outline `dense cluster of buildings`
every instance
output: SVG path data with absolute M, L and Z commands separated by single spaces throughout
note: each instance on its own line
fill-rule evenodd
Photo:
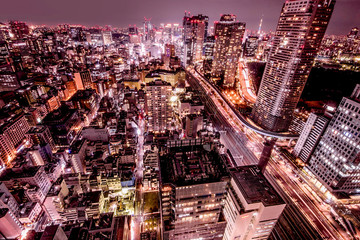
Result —
M 266 34 L 260 30 L 255 33 L 245 30 L 246 23 L 238 21 L 234 14 L 224 14 L 214 24 L 212 33 L 208 16 L 184 14 L 183 25 L 167 24 L 156 27 L 146 18 L 142 27 L 130 26 L 124 29 L 105 27 L 89 28 L 77 25 L 60 25 L 56 27 L 30 26 L 23 22 L 15 21 L 0 24 L 0 239 L 153 239 L 176 239 L 230 240 L 269 239 L 289 200 L 284 198 L 262 168 L 256 165 L 236 164 L 230 152 L 226 151 L 215 119 L 232 122 L 224 117 L 216 104 L 210 105 L 210 90 L 205 93 L 189 81 L 189 69 L 208 77 L 207 84 L 216 86 L 216 90 L 239 91 L 239 75 L 243 74 L 243 60 L 267 62 L 256 100 L 239 112 L 246 112 L 258 128 L 278 134 L 289 130 L 300 135 L 295 145 L 288 144 L 293 156 L 301 160 L 304 172 L 312 177 L 322 192 L 328 191 L 337 195 L 360 193 L 360 85 L 356 86 L 351 96 L 343 98 L 339 106 L 310 112 L 296 109 L 304 86 L 314 63 L 327 67 L 342 63 L 344 68 L 357 70 L 360 47 L 357 27 L 353 28 L 347 37 L 324 36 L 336 1 L 320 0 L 289 0 L 284 3 L 275 33 Z M 223 100 L 219 105 L 226 106 Z

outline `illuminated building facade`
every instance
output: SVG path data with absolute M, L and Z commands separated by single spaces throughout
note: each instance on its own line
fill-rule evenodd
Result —
M 252 57 L 256 56 L 257 51 L 259 42 L 259 37 L 257 36 L 248 36 L 245 41 L 244 48 L 244 56 L 247 57 Z
M 30 128 L 29 124 L 26 119 L 24 114 L 20 114 L 7 122 L 0 125 L 0 158 L 3 163 L 7 163 L 7 162 L 15 157 L 17 152 L 16 153 L 17 148 L 22 144 L 27 133 Z
M 294 148 L 293 153 L 295 156 L 300 158 L 303 162 L 307 162 L 309 159 L 321 137 L 327 126 L 329 119 L 324 116 L 312 113 L 311 113 L 305 124 L 304 128 L 302 130 L 299 138 Z
M 256 102 L 252 112 L 252 119 L 265 129 L 277 132 L 287 131 L 292 119 L 293 113 L 304 87 L 313 64 L 314 60 L 324 35 L 334 7 L 335 1 L 331 0 L 291 0 L 285 2 L 283 6 L 270 53 L 270 57 L 267 63 L 260 87 Z
M 228 179 L 226 176 L 226 171 L 222 165 L 221 158 L 215 150 L 209 151 L 204 150 L 203 144 L 199 141 L 200 145 L 191 145 L 176 147 L 169 147 L 166 155 L 160 156 L 161 165 L 162 189 L 161 191 L 162 213 L 164 225 L 163 240 L 195 239 L 222 240 L 223 238 L 226 223 L 222 214 L 222 203 L 224 199 Z
M 172 112 L 170 103 L 170 99 L 172 92 L 172 87 L 170 83 L 157 79 L 154 81 L 146 84 L 146 107 L 148 126 L 147 126 L 149 131 L 159 132 L 163 132 L 169 129 L 172 119 Z
M 207 36 L 208 22 L 208 16 L 199 15 L 195 16 L 185 15 L 183 19 L 184 37 L 183 42 L 184 40 L 184 57 L 183 62 L 185 66 L 193 63 L 193 62 L 201 60 L 203 55 L 203 48 L 204 42 Z
M 84 71 L 75 73 L 74 74 L 74 80 L 76 87 L 77 90 L 80 90 L 91 89 L 93 84 L 91 74 L 89 70 Z
M 240 56 L 242 47 L 241 46 L 245 30 L 245 23 L 240 22 L 236 21 L 236 15 L 224 14 L 226 15 L 222 15 L 219 22 L 215 22 L 215 37 L 214 58 L 212 68 L 212 76 L 216 77 L 223 76 L 224 78 L 224 86 L 233 86 L 235 81 L 236 71 L 238 64 L 238 60 Z
M 325 132 L 309 161 L 307 168 L 309 170 L 314 174 L 321 183 L 333 192 L 359 192 L 360 188 L 360 109 L 360 86 L 358 83 L 350 98 L 343 98 Z

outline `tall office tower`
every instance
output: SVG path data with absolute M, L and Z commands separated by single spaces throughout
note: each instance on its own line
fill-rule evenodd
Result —
M 151 21 L 151 17 L 150 19 L 148 19 L 145 17 L 144 16 L 144 20 L 143 25 L 144 23 L 143 29 L 144 33 L 143 31 L 144 37 L 145 39 L 143 40 L 150 40 L 152 39 L 151 35 L 152 37 L 153 26 L 150 21 Z
M 324 134 L 310 159 L 306 168 L 312 172 L 323 185 L 333 192 L 360 192 L 360 128 L 360 84 L 358 84 L 352 94 L 350 98 L 344 97 L 338 107 Z
M 237 240 L 260 239 L 267 239 L 272 231 L 286 204 L 277 192 L 267 180 L 258 167 L 254 165 L 255 166 L 245 166 L 239 167 L 232 172 L 231 173 L 231 179 L 228 187 L 223 210 L 225 219 L 227 223 L 223 240 Z
M 0 126 L 0 159 L 4 164 L 10 161 L 16 156 L 16 152 L 17 148 L 23 144 L 26 134 L 30 128 L 29 124 L 26 119 L 24 114 L 22 113 L 15 116 L 11 119 L 8 119 L 7 122 L 3 122 Z
M 80 90 L 91 89 L 93 85 L 91 74 L 89 70 L 85 70 L 80 72 L 74 73 L 74 80 L 76 87 L 77 90 Z
M 155 81 L 151 82 L 146 85 L 146 109 L 148 120 L 147 118 L 148 124 L 148 131 L 160 132 L 164 132 L 164 131 L 169 129 L 171 124 L 172 118 L 172 112 L 170 103 L 170 99 L 172 92 L 172 88 L 170 83 L 157 79 Z
M 244 56 L 247 57 L 252 57 L 256 56 L 257 50 L 258 49 L 259 37 L 257 36 L 248 36 L 245 41 L 244 48 Z
M 289 0 L 284 3 L 274 38 L 270 54 L 261 83 L 257 99 L 252 112 L 252 119 L 265 129 L 277 132 L 287 131 L 292 119 L 293 112 L 298 102 L 306 82 L 329 21 L 334 8 L 335 0 Z
M 0 208 L 0 239 L 15 239 L 20 236 L 24 228 L 23 226 L 12 212 L 7 208 Z
M 222 205 L 225 195 L 228 177 L 220 155 L 214 150 L 212 150 L 213 144 L 205 145 L 200 141 L 197 143 L 190 143 L 187 141 L 177 141 L 177 147 L 173 147 L 168 145 L 167 154 L 160 156 L 160 162 L 162 183 L 161 190 L 161 198 L 163 222 L 163 240 L 170 240 L 191 239 L 222 240 L 226 225 L 222 213 Z
M 303 162 L 307 162 L 313 152 L 319 141 L 329 122 L 328 118 L 324 116 L 312 113 L 311 113 L 305 124 L 305 125 L 295 146 L 293 151 L 293 155 L 300 158 Z
M 207 36 L 208 21 L 208 17 L 202 15 L 192 16 L 185 14 L 183 21 L 183 31 L 184 53 L 184 57 L 183 62 L 185 66 L 186 66 L 202 59 L 203 53 L 203 45 L 205 40 Z
M 212 68 L 212 76 L 217 77 L 224 76 L 224 86 L 233 86 L 235 81 L 236 71 L 238 64 L 238 60 L 240 56 L 241 52 L 242 46 L 241 46 L 245 30 L 245 23 L 240 22 L 236 21 L 236 15 L 224 14 L 226 15 L 222 15 L 219 22 L 215 22 L 215 37 L 214 58 Z

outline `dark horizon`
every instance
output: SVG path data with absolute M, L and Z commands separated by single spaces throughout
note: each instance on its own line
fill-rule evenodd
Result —
M 246 28 L 250 30 L 257 31 L 261 18 L 263 18 L 263 31 L 275 30 L 276 26 L 284 0 L 244 0 L 240 1 L 236 0 L 197 0 L 193 1 L 189 0 L 178 1 L 172 0 L 167 1 L 159 0 L 148 1 L 140 0 L 127 1 L 125 2 L 112 0 L 96 1 L 75 1 L 65 0 L 57 2 L 51 2 L 42 0 L 32 1 L 19 0 L 17 1 L 6 1 L 0 11 L 1 16 L 0 21 L 5 22 L 9 20 L 16 20 L 23 21 L 38 25 L 47 25 L 52 26 L 65 23 L 72 24 L 78 24 L 88 26 L 102 26 L 109 25 L 113 27 L 124 27 L 135 24 L 141 27 L 144 17 L 151 18 L 151 22 L 157 26 L 161 23 L 181 23 L 185 11 L 190 11 L 193 15 L 201 14 L 209 16 L 209 27 L 213 26 L 213 22 L 219 19 L 221 14 L 230 13 L 235 14 L 238 20 L 246 23 Z M 360 0 L 337 0 L 332 18 L 328 27 L 327 34 L 344 35 L 348 33 L 352 27 L 360 27 Z

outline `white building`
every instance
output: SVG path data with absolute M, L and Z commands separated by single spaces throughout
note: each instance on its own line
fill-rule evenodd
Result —
M 244 167 L 239 167 L 232 173 L 232 177 L 228 188 L 223 211 L 227 224 L 224 236 L 224 240 L 238 240 L 261 239 L 267 239 L 286 205 L 282 198 L 278 194 L 261 172 L 257 166 L 242 166 Z
M 0 231 L 2 234 L 0 237 L 0 239 L 5 239 L 4 237 L 6 237 L 6 239 L 15 239 L 15 238 L 19 237 L 24 229 L 22 225 L 18 220 L 16 217 L 9 209 L 5 208 L 1 208 L 0 211 Z
M 324 116 L 312 113 L 311 113 L 305 124 L 305 125 L 296 144 L 294 148 L 293 153 L 295 156 L 300 158 L 303 162 L 307 162 L 315 148 L 328 124 L 329 120 L 329 119 Z
M 329 190 L 335 192 L 360 192 L 360 84 L 358 84 L 352 94 L 350 98 L 344 97 L 338 107 L 323 136 L 310 159 L 307 168 L 310 172 L 314 174 L 320 182 Z

